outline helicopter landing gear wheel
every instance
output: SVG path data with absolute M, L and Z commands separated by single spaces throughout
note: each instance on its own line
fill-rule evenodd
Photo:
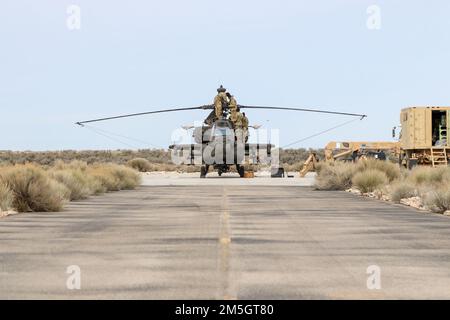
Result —
M 208 171 L 208 167 L 206 166 L 201 166 L 200 178 L 206 178 L 206 175 Z
M 238 174 L 239 172 L 240 177 L 243 178 L 245 173 L 245 171 L 244 166 L 237 164 L 236 163 L 236 167 Z
M 218 172 L 219 178 L 222 174 L 223 173 L 221 169 L 219 169 Z

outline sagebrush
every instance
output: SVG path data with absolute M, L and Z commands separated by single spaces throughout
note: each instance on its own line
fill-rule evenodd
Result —
M 142 170 L 151 171 L 168 171 L 191 172 L 200 172 L 200 166 L 175 165 L 171 160 L 171 151 L 162 149 L 141 149 L 137 150 L 112 150 L 98 151 L 94 150 L 80 151 L 71 150 L 34 152 L 28 151 L 0 151 L 0 164 L 12 165 L 17 164 L 35 163 L 47 167 L 55 167 L 59 169 L 67 168 L 67 164 L 71 163 L 79 169 L 83 167 L 97 163 L 112 163 L 124 165 L 128 164 L 135 159 L 145 159 L 150 165 L 148 168 L 146 163 Z M 286 171 L 299 171 L 311 152 L 316 153 L 319 158 L 324 158 L 324 153 L 323 149 L 311 149 L 300 148 L 296 149 L 279 149 L 280 164 L 284 167 Z
M 329 163 L 322 163 L 317 171 L 316 188 L 320 190 L 345 190 L 351 188 L 355 188 L 364 193 L 373 193 L 380 198 L 382 197 L 398 203 L 402 200 L 415 197 L 419 197 L 422 204 L 425 204 L 428 209 L 434 212 L 443 213 L 450 210 L 450 168 L 446 167 L 417 167 L 412 170 L 407 170 L 387 161 L 370 159 L 368 160 L 361 160 L 356 163 L 345 163 L 341 162 Z
M 60 161 L 55 161 L 55 165 L 50 167 L 44 167 L 32 164 L 4 165 L 0 167 L 0 206 L 2 210 L 12 209 L 21 212 L 36 212 L 61 211 L 66 201 L 84 199 L 90 196 L 110 191 L 117 191 L 125 189 L 132 189 L 140 184 L 140 175 L 136 170 L 122 165 L 112 164 L 95 164 L 89 165 L 85 162 L 76 160 L 68 162 Z
M 388 181 L 388 177 L 386 173 L 380 170 L 376 169 L 366 169 L 366 170 L 358 172 L 353 176 L 352 180 L 352 184 L 358 188 L 361 192 L 366 193 L 373 192 L 381 186 L 385 185 Z
M 395 202 L 399 202 L 403 199 L 405 199 L 413 197 L 417 195 L 417 191 L 415 186 L 409 183 L 402 181 L 401 181 L 394 184 L 390 187 L 389 196 L 390 194 L 390 199 Z
M 69 191 L 65 186 L 55 180 L 51 179 L 43 169 L 35 165 L 26 164 L 28 165 L 20 165 L 9 167 L 3 167 L 0 173 L 0 181 L 8 185 L 14 196 L 12 207 L 19 212 L 40 211 L 46 212 L 49 211 L 57 211 L 61 210 L 66 200 L 68 199 Z
M 12 191 L 5 182 L 1 181 L 0 182 L 0 211 L 6 211 L 10 209 L 13 201 L 14 199 L 13 193 Z
M 344 190 L 349 189 L 352 185 L 352 178 L 356 171 L 355 165 L 348 163 L 336 163 L 331 165 L 321 165 L 320 170 L 317 176 L 315 185 L 316 189 L 321 190 Z

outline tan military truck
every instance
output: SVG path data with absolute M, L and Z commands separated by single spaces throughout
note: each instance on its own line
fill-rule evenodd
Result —
M 434 166 L 447 166 L 450 155 L 450 141 L 448 140 L 447 133 L 450 129 L 450 107 L 428 106 L 430 107 L 410 107 L 401 110 L 400 116 L 401 130 L 398 138 L 399 142 L 360 142 L 350 141 L 340 142 L 332 141 L 327 144 L 324 149 L 325 157 L 325 162 L 344 161 L 354 161 L 371 157 L 377 158 L 380 152 L 387 152 L 399 159 L 399 164 L 411 169 L 411 168 L 417 165 Z M 319 160 L 315 154 L 311 154 L 300 172 L 302 178 L 308 171 L 314 171 Z M 396 138 L 396 131 L 397 127 L 393 127 L 393 137 Z
M 341 141 L 339 142 L 335 141 L 331 141 L 325 146 L 324 151 L 325 157 L 325 161 L 329 162 L 340 161 L 357 161 L 358 159 L 373 158 L 377 158 L 383 153 L 388 152 L 397 156 L 399 153 L 399 142 L 369 142 Z
M 323 160 L 328 163 L 338 161 L 356 162 L 361 159 L 373 158 L 381 160 L 386 160 L 386 151 L 396 157 L 400 154 L 399 146 L 399 142 L 367 142 L 343 141 L 339 142 L 335 141 L 331 141 L 325 146 L 324 151 L 325 158 Z M 313 152 L 309 156 L 303 165 L 300 171 L 300 177 L 304 177 L 308 172 L 315 171 L 318 163 L 320 161 L 317 155 Z
M 411 107 L 402 109 L 400 116 L 401 130 L 399 137 L 400 147 L 400 163 L 410 168 L 416 165 L 441 166 L 446 166 L 448 163 L 448 158 L 450 154 L 450 147 L 447 135 L 450 125 L 450 107 Z M 395 128 L 392 135 L 395 137 Z

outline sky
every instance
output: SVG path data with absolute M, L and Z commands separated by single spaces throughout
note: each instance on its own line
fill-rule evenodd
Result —
M 93 128 L 80 128 L 75 122 L 93 118 L 176 107 L 188 107 L 212 103 L 217 87 L 222 84 L 235 95 L 239 104 L 310 108 L 368 114 L 366 119 L 356 121 L 321 135 L 314 135 L 352 119 L 347 117 L 284 111 L 251 110 L 247 112 L 251 124 L 258 124 L 267 129 L 278 129 L 280 147 L 313 136 L 291 147 L 322 147 L 329 141 L 392 141 L 391 128 L 399 124 L 399 111 L 407 106 L 450 105 L 450 2 L 446 0 L 391 0 L 387 1 L 345 0 L 338 1 L 268 0 L 224 1 L 206 0 L 130 1 L 94 0 L 17 0 L 2 2 L 0 13 L 0 150 L 117 149 L 167 147 L 172 141 L 172 132 L 181 126 L 200 121 L 208 114 L 204 111 L 189 111 L 117 120 L 95 124 Z M 80 9 L 79 21 L 70 9 L 72 4 Z

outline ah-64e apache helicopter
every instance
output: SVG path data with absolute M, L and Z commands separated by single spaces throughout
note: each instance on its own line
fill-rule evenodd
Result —
M 172 160 L 176 157 L 180 163 L 191 165 L 201 165 L 201 172 L 200 177 L 205 178 L 210 166 L 218 171 L 219 176 L 226 172 L 229 172 L 231 167 L 235 165 L 240 177 L 244 176 L 244 164 L 245 157 L 252 157 L 254 163 L 259 163 L 263 157 L 270 160 L 273 146 L 272 144 L 249 143 L 245 140 L 240 143 L 235 134 L 235 124 L 231 118 L 231 113 L 236 111 L 229 105 L 229 101 L 222 101 L 220 111 L 217 111 L 217 105 L 211 104 L 192 107 L 176 108 L 121 115 L 77 122 L 76 124 L 82 126 L 89 123 L 153 114 L 193 110 L 212 110 L 201 126 L 186 126 L 185 129 L 193 129 L 193 136 L 196 144 L 175 144 L 168 146 L 172 151 Z M 236 105 L 237 109 L 263 109 L 293 111 L 311 112 L 340 115 L 364 118 L 367 115 L 332 111 L 289 107 Z M 221 86 L 217 90 L 219 95 L 227 90 Z M 253 128 L 258 129 L 260 126 L 254 124 Z

